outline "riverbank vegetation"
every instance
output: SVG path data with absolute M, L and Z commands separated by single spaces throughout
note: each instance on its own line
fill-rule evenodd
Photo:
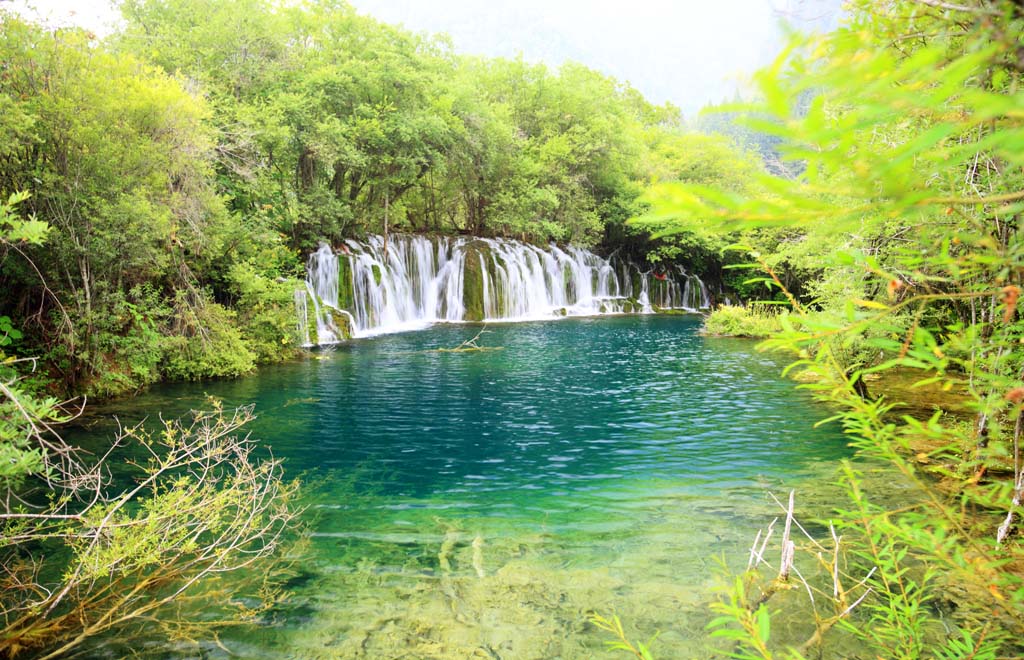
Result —
M 0 598 L 0 657 L 66 658 L 104 634 L 159 629 L 172 638 L 208 634 L 224 626 L 250 620 L 276 600 L 276 580 L 287 556 L 281 549 L 294 538 L 297 484 L 284 481 L 279 461 L 259 458 L 255 441 L 239 433 L 252 418 L 251 407 L 225 413 L 217 401 L 187 422 L 166 421 L 158 433 L 140 426 L 125 428 L 94 452 L 65 443 L 53 429 L 74 416 L 56 398 L 35 396 L 25 384 L 23 361 L 4 351 L 21 336 L 8 317 L 0 317 Z M 15 250 L 43 243 L 52 228 L 38 221 L 19 219 L 13 210 L 22 197 L 16 196 L 0 206 L 0 244 Z M 243 574 L 225 593 L 218 576 Z M 202 616 L 180 614 L 202 607 Z
M 773 572 L 760 582 L 748 575 L 732 581 L 713 627 L 729 643 L 724 656 L 748 658 L 798 658 L 827 652 L 834 625 L 859 640 L 873 657 L 1017 658 L 1024 619 L 1019 509 L 1024 483 L 1021 443 L 1024 365 L 1020 349 L 1021 213 L 1024 208 L 1024 131 L 1021 50 L 1024 16 L 1016 3 L 853 2 L 847 26 L 829 35 L 794 42 L 776 64 L 757 77 L 764 102 L 748 112 L 760 130 L 779 136 L 782 152 L 805 173 L 800 177 L 762 176 L 759 196 L 706 187 L 667 184 L 653 189 L 650 224 L 671 232 L 697 227 L 743 232 L 753 280 L 786 309 L 763 348 L 789 351 L 808 388 L 830 403 L 860 454 L 892 465 L 914 486 L 903 503 L 879 503 L 863 490 L 858 465 L 847 462 L 840 473 L 850 500 L 836 511 L 834 541 L 849 545 L 821 566 L 805 565 L 811 584 Z M 770 617 L 780 582 L 792 581 L 796 591 L 822 586 L 837 601 L 835 614 L 808 621 L 804 648 L 781 647 L 771 637 Z M 934 414 L 896 415 L 893 400 L 864 388 L 864 377 L 896 369 L 913 370 L 921 386 L 941 386 L 932 402 Z M 944 392 L 969 399 L 969 418 L 948 414 Z M 792 272 L 812 273 L 795 288 L 787 282 Z M 783 562 L 801 545 L 783 540 Z M 810 91 L 815 96 L 807 108 L 800 103 Z
M 711 336 L 765 339 L 781 331 L 780 314 L 777 308 L 762 304 L 753 303 L 747 306 L 735 305 L 722 305 L 710 312 L 704 320 L 704 333 Z

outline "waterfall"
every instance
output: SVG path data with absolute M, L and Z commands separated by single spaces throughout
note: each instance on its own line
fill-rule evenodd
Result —
M 317 334 L 317 343 L 321 345 L 337 343 L 342 340 L 343 336 L 341 332 L 336 325 L 328 307 L 330 305 L 325 299 L 323 307 L 320 303 L 322 299 L 316 292 L 312 284 L 307 281 L 307 291 L 309 298 L 313 303 Z
M 642 284 L 643 290 L 637 300 L 643 304 L 645 300 L 651 307 L 651 312 L 655 306 L 662 309 L 673 309 L 689 311 L 695 311 L 710 308 L 710 297 L 707 287 L 697 275 L 689 273 L 681 266 L 676 266 L 674 274 L 667 272 L 662 273 L 658 276 L 654 276 L 650 273 L 646 273 Z
M 299 319 L 298 324 L 299 336 L 304 338 L 304 346 L 314 345 L 310 336 L 308 318 L 308 301 L 312 301 L 314 318 L 316 325 L 316 344 L 322 345 L 337 343 L 345 337 L 335 323 L 331 309 L 348 314 L 338 308 L 339 264 L 338 258 L 326 243 L 321 243 L 317 251 L 310 255 L 307 261 L 307 277 L 305 290 L 299 289 L 295 291 L 295 302 Z
M 551 245 L 543 247 L 507 239 L 429 237 L 418 235 L 392 235 L 386 246 L 383 237 L 373 235 L 364 241 L 348 240 L 338 251 L 323 243 L 308 259 L 306 290 L 296 291 L 296 309 L 300 317 L 298 334 L 309 342 L 308 301 L 312 301 L 312 315 L 316 322 L 316 344 L 338 342 L 342 336 L 334 321 L 336 313 L 347 315 L 354 338 L 421 328 L 436 322 L 489 321 L 516 321 L 575 316 L 637 312 L 652 313 L 662 309 L 700 310 L 709 307 L 710 297 L 702 280 L 680 268 L 654 275 L 616 256 L 607 259 L 580 247 Z
M 651 272 L 649 271 L 641 274 L 641 291 L 637 298 L 638 303 L 641 307 L 642 314 L 650 314 L 654 312 L 653 307 L 650 301 L 650 295 L 649 291 L 650 285 Z
M 463 291 L 465 252 L 462 248 L 465 240 L 444 238 L 432 239 L 421 236 L 393 236 L 385 251 L 383 237 L 374 236 L 364 243 L 349 240 L 347 244 L 353 303 L 354 337 L 422 328 L 431 323 L 446 321 L 462 321 L 464 316 Z
M 572 315 L 592 315 L 606 313 L 622 313 L 627 299 L 615 269 L 609 261 L 589 251 L 573 246 L 563 249 L 551 244 L 547 249 L 507 239 L 481 239 L 488 249 L 489 261 L 481 255 L 484 319 L 496 321 L 530 320 Z
M 698 276 L 681 271 L 685 282 L 684 290 L 681 297 L 682 303 L 682 308 L 689 310 L 706 309 L 710 307 L 710 296 L 707 288 L 705 284 Z
M 294 297 L 297 316 L 297 328 L 298 336 L 303 339 L 301 346 L 307 347 L 312 346 L 309 330 L 307 301 L 308 295 L 307 291 L 303 289 L 297 289 L 294 293 Z
M 326 243 L 321 242 L 317 251 L 310 255 L 307 261 L 307 284 L 311 291 L 325 303 L 336 308 L 338 304 L 338 289 L 339 267 L 338 257 Z

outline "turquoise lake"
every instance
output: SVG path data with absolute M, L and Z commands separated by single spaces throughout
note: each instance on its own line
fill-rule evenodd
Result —
M 226 406 L 253 403 L 258 417 L 250 431 L 284 461 L 290 475 L 303 475 L 313 534 L 310 552 L 289 584 L 290 598 L 255 627 L 226 631 L 218 644 L 202 643 L 201 657 L 286 658 L 628 658 L 628 654 L 604 649 L 607 636 L 587 621 L 591 612 L 620 615 L 631 638 L 643 641 L 659 633 L 651 648 L 659 659 L 700 657 L 720 560 L 733 569 L 745 568 L 752 537 L 780 513 L 767 494 L 797 490 L 810 515 L 821 515 L 836 490 L 830 486 L 838 460 L 852 455 L 837 427 L 814 427 L 829 412 L 780 376 L 785 359 L 757 352 L 752 342 L 701 337 L 698 317 L 622 316 L 488 326 L 477 342 L 493 351 L 441 353 L 474 336 L 480 326 L 440 325 L 423 331 L 352 341 L 240 380 L 164 386 L 95 414 L 88 433 L 99 438 L 113 431 L 112 413 L 131 420 L 160 411 L 167 417 L 203 407 L 205 395 L 220 397 Z M 195 645 L 165 651 L 168 657 L 198 657 Z

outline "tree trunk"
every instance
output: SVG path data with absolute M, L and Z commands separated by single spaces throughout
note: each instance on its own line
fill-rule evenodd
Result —
M 305 148 L 300 156 L 297 167 L 298 188 L 303 191 L 309 190 L 313 185 L 315 173 L 315 159 L 313 153 L 309 148 Z
M 384 230 L 383 234 L 384 238 L 383 251 L 385 258 L 387 258 L 388 250 L 388 233 L 389 211 L 389 196 L 387 191 L 385 191 L 384 218 Z

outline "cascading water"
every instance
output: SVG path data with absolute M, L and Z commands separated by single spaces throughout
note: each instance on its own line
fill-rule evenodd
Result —
M 611 264 L 606 260 L 590 252 L 571 246 L 563 250 L 553 245 L 546 250 L 521 242 L 499 239 L 483 239 L 490 258 L 480 257 L 483 292 L 483 312 L 485 320 L 505 321 L 547 318 L 557 315 L 587 315 L 622 312 L 625 298 L 619 295 L 619 285 Z
M 336 308 L 338 307 L 338 296 L 339 262 L 338 257 L 327 243 L 320 243 L 318 250 L 309 256 L 307 263 L 307 283 L 312 292 L 324 302 Z
M 419 328 L 438 322 L 483 321 L 514 321 L 552 318 L 561 316 L 610 314 L 636 312 L 651 313 L 659 309 L 699 310 L 711 306 L 707 288 L 698 277 L 680 268 L 670 273 L 641 272 L 636 266 L 614 256 L 609 260 L 579 247 L 551 245 L 546 248 L 506 239 L 435 238 L 393 235 L 386 246 L 383 237 L 373 236 L 364 242 L 348 240 L 339 252 L 324 244 L 308 258 L 306 290 L 296 292 L 296 307 L 300 316 L 299 335 L 308 338 L 309 332 L 307 300 L 311 300 L 319 344 L 338 342 L 343 336 L 334 319 L 338 313 L 348 316 L 352 336 L 359 337 Z
M 295 291 L 295 301 L 298 320 L 298 335 L 304 339 L 304 346 L 332 344 L 341 341 L 344 335 L 335 322 L 330 308 L 345 314 L 348 312 L 338 309 L 338 258 L 327 244 L 321 243 L 319 249 L 310 256 L 307 262 L 307 277 L 305 290 L 299 289 Z M 308 301 L 312 301 L 314 321 L 316 326 L 316 343 L 310 338 Z
M 685 280 L 685 284 L 682 296 L 682 303 L 681 307 L 684 309 L 706 309 L 711 306 L 710 295 L 704 282 L 697 275 L 687 273 L 680 268 L 681 274 Z
M 676 266 L 674 275 L 667 273 L 663 273 L 650 279 L 646 276 L 643 281 L 643 290 L 638 298 L 638 302 L 664 309 L 697 310 L 710 308 L 710 295 L 704 282 L 697 276 L 688 272 L 680 266 Z
M 309 331 L 308 314 L 308 307 L 307 303 L 308 297 L 307 291 L 302 289 L 297 289 L 294 293 L 297 317 L 297 333 L 303 340 L 302 346 L 306 347 L 313 346 Z
M 642 313 L 648 314 L 654 311 L 650 301 L 649 284 L 650 272 L 642 273 L 641 284 L 641 290 L 637 300 L 641 308 Z
M 463 291 L 465 251 L 461 249 L 464 240 L 441 238 L 432 240 L 422 236 L 393 237 L 386 249 L 382 237 L 373 236 L 365 243 L 347 241 L 352 293 L 355 337 L 420 328 L 430 323 L 444 321 L 462 321 L 464 316 Z

